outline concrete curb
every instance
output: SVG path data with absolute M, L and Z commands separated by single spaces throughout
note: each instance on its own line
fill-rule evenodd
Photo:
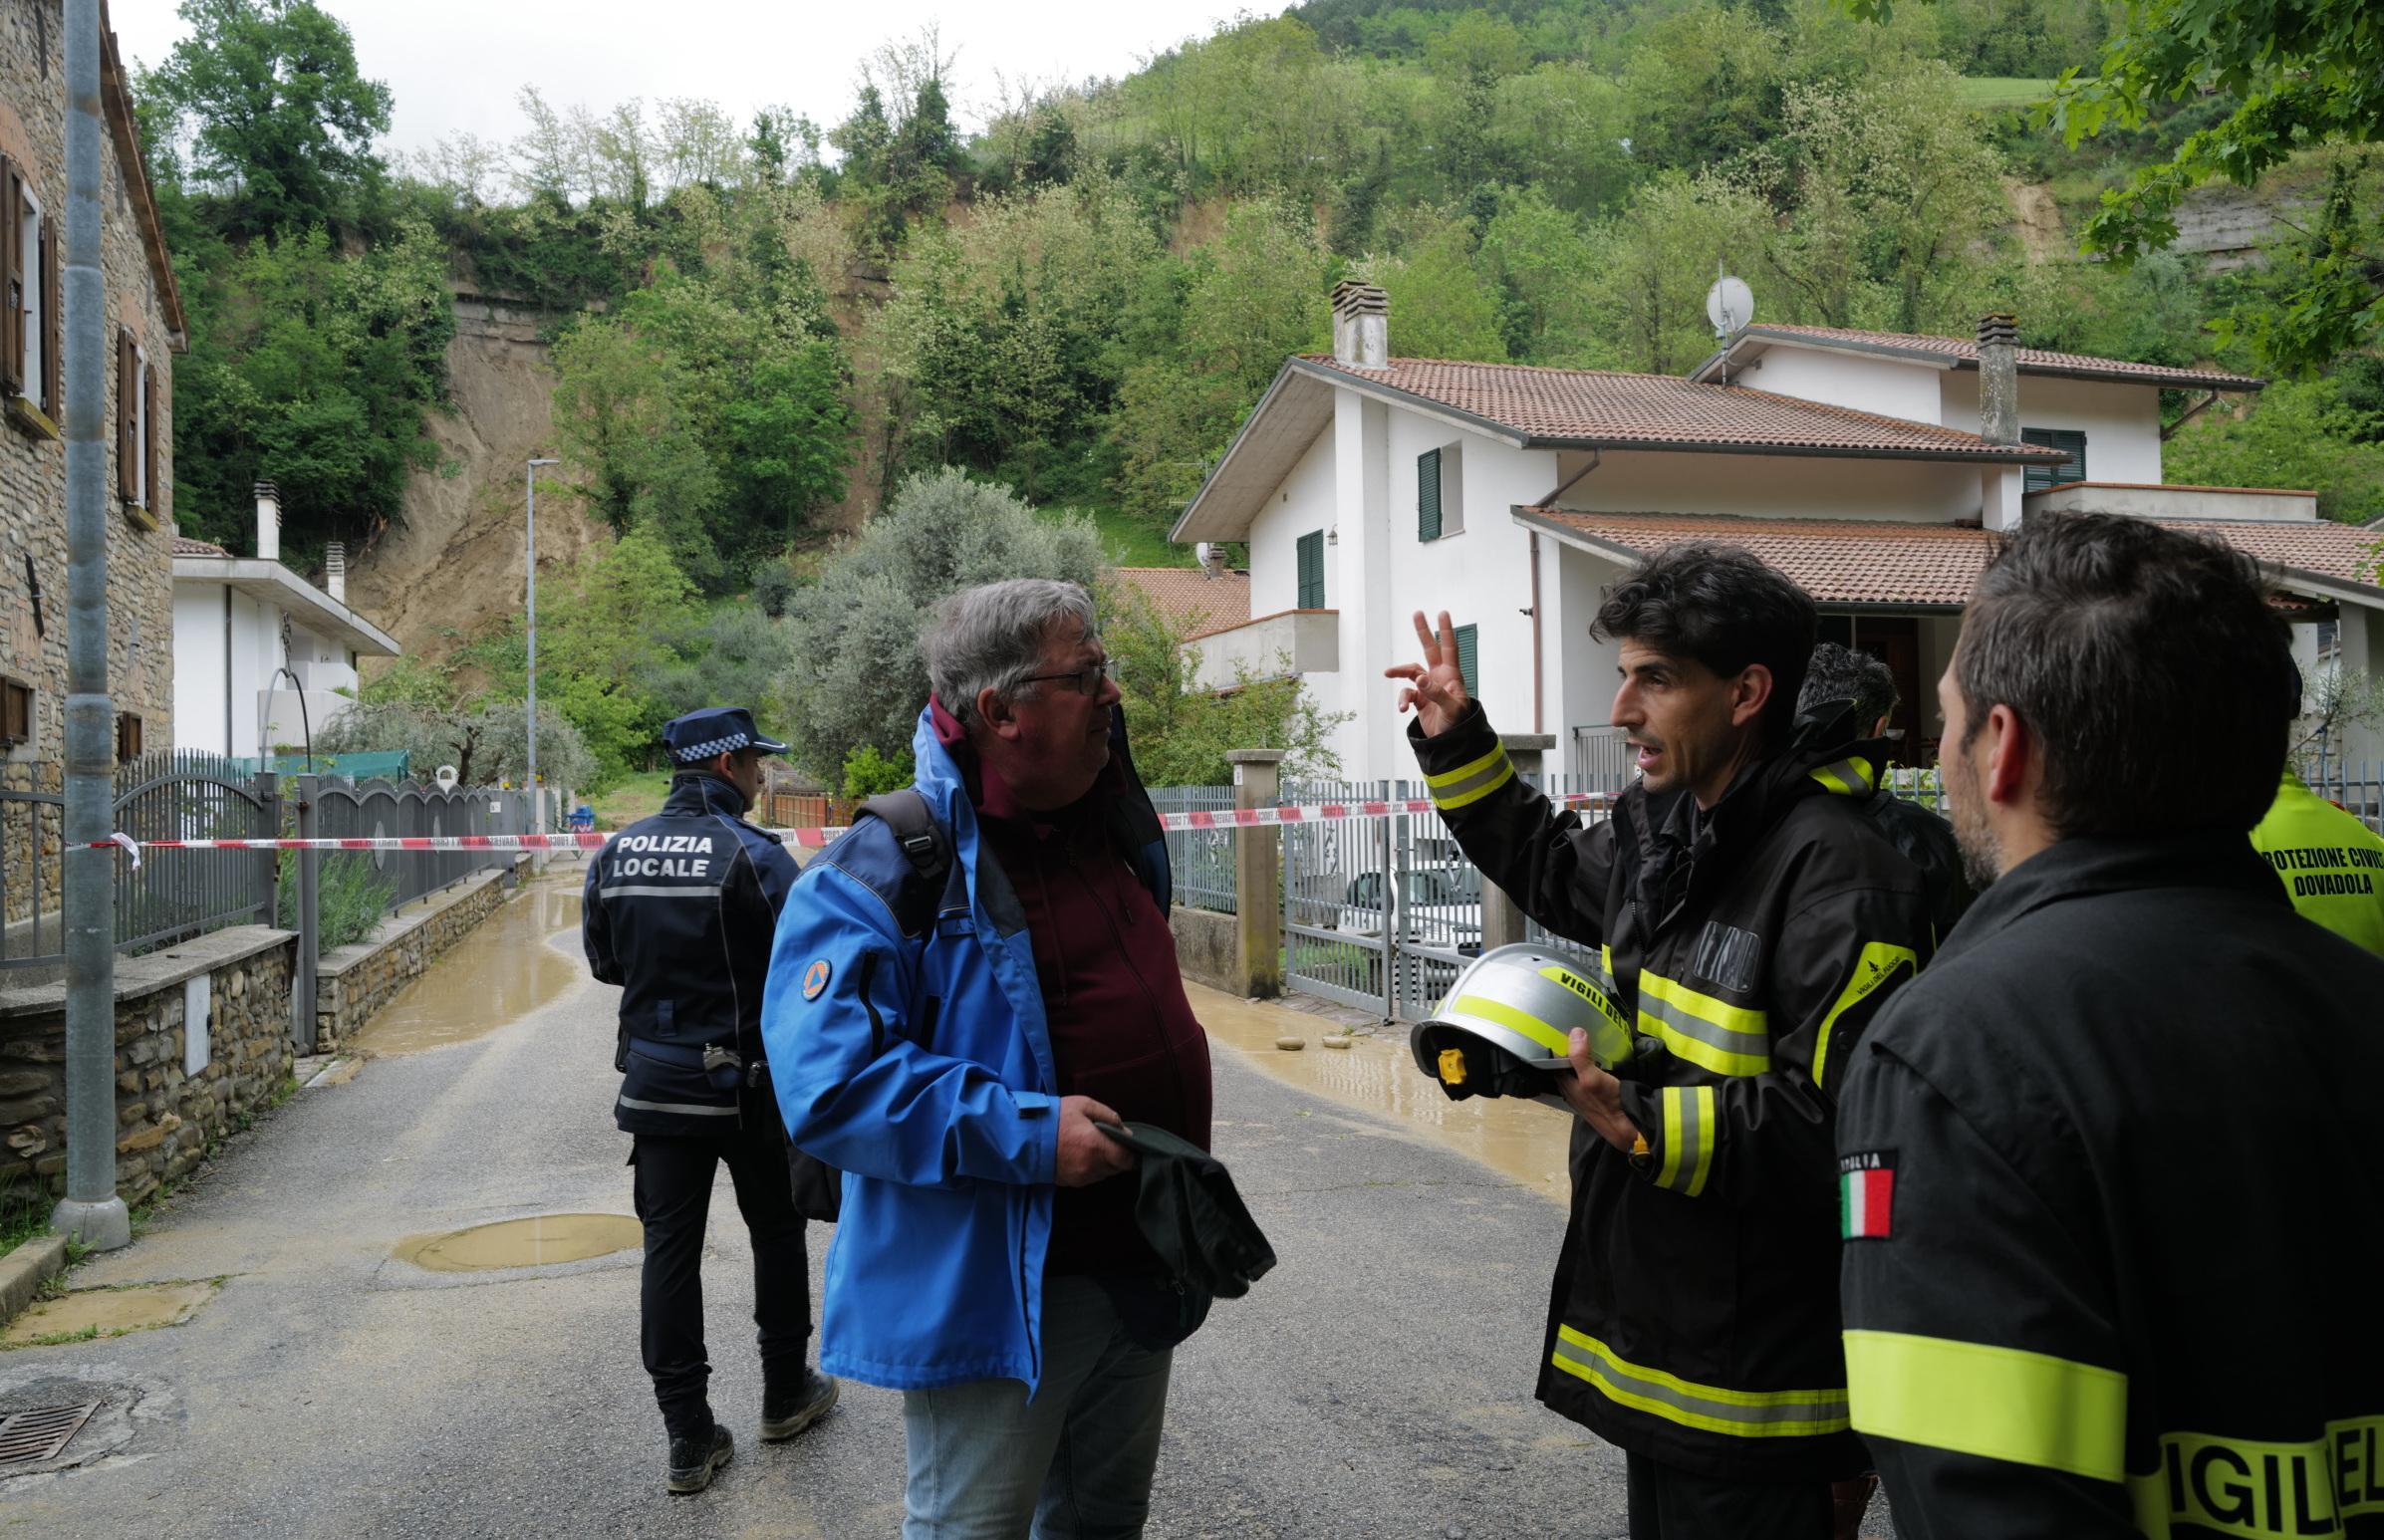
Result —
M 64 1268 L 68 1239 L 64 1234 L 50 1233 L 27 1240 L 0 1259 L 0 1326 L 4 1326 L 33 1301 L 43 1284 Z

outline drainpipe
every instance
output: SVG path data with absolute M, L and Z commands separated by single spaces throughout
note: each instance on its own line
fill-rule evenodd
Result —
M 63 331 L 70 614 L 65 785 L 64 933 L 66 980 L 67 1188 L 50 1225 L 99 1251 L 130 1244 L 129 1212 L 116 1187 L 116 1093 L 113 949 L 116 851 L 108 846 L 114 799 L 112 704 L 108 691 L 106 465 L 101 434 L 106 341 L 101 221 L 101 0 L 65 0 L 67 209 Z

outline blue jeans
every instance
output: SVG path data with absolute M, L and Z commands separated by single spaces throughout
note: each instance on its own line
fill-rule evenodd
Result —
M 1142 1348 L 1129 1339 L 1107 1289 L 1090 1278 L 1061 1276 L 1044 1280 L 1042 1324 L 1043 1371 L 1039 1393 L 1029 1402 L 1022 1381 L 991 1380 L 904 1393 L 909 1471 L 903 1540 L 1022 1540 L 1031 1533 L 1034 1540 L 1132 1540 L 1143 1533 L 1160 1442 L 1173 1351 Z

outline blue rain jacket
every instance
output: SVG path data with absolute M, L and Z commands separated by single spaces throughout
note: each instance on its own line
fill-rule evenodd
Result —
M 923 709 L 915 735 L 916 788 L 951 837 L 955 870 L 932 919 L 907 935 L 898 916 L 912 866 L 885 824 L 868 817 L 809 864 L 778 920 L 762 1011 L 762 1031 L 780 1109 L 794 1145 L 844 1172 L 842 1212 L 825 1265 L 821 1369 L 896 1390 L 1004 1378 L 1039 1385 L 1041 1285 L 1052 1214 L 1059 1095 L 1032 947 L 1015 895 L 980 836 L 961 772 Z M 1166 913 L 1172 887 L 1162 829 L 1131 766 L 1122 712 L 1112 711 L 1112 766 L 1124 783 L 1108 815 L 1114 842 Z

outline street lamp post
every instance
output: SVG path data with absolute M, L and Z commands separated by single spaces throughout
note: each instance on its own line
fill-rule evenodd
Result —
M 536 751 L 536 642 L 535 620 L 535 471 L 537 467 L 558 464 L 555 458 L 532 458 L 527 461 L 525 476 L 527 506 L 525 561 L 526 572 L 527 651 L 527 757 L 526 780 L 531 803 L 533 832 L 543 832 L 541 791 L 538 783 Z

